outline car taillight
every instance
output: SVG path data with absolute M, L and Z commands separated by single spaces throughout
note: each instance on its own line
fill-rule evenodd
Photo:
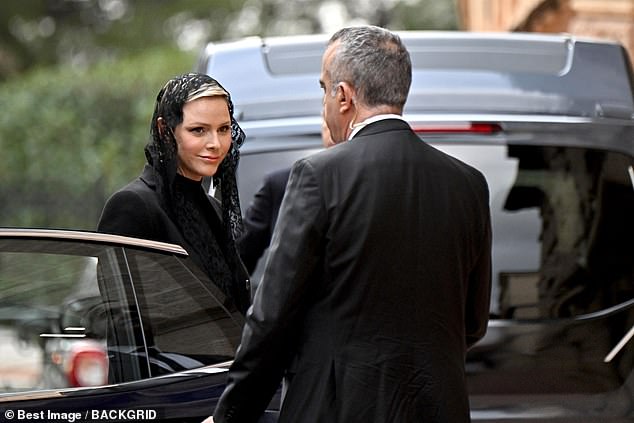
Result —
M 71 385 L 76 387 L 89 386 L 96 386 L 106 384 L 108 375 L 108 361 L 104 350 L 94 349 L 83 350 L 79 349 L 72 352 L 68 374 L 68 379 Z
M 476 134 L 494 134 L 503 130 L 500 125 L 496 123 L 483 123 L 465 122 L 463 123 L 446 123 L 412 124 L 412 127 L 415 132 L 420 134 L 425 133 L 463 133 L 467 134 L 471 133 Z

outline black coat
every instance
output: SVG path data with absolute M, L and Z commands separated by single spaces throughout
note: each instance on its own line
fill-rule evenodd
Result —
M 160 194 L 157 190 L 156 181 L 151 167 L 146 164 L 141 175 L 130 183 L 113 194 L 108 200 L 105 205 L 97 227 L 98 232 L 102 232 L 170 243 L 182 246 L 187 250 L 187 242 L 177 226 L 161 206 L 160 201 Z M 217 203 L 216 199 L 211 199 L 212 204 Z M 218 209 L 217 204 L 213 207 Z
M 290 172 L 290 168 L 285 168 L 270 173 L 265 177 L 262 185 L 255 195 L 252 202 L 246 212 L 243 220 L 244 232 L 238 243 L 240 255 L 249 273 L 253 273 L 260 258 L 269 246 L 272 235 L 286 187 Z
M 203 262 L 206 258 L 200 256 L 183 235 L 176 223 L 171 219 L 166 210 L 162 208 L 154 174 L 150 166 L 146 164 L 141 175 L 130 183 L 113 194 L 108 200 L 105 205 L 97 227 L 98 232 L 102 232 L 170 243 L 182 246 L 188 253 L 192 260 L 200 269 L 204 269 Z M 236 284 L 239 288 L 236 292 L 235 304 L 244 313 L 250 301 L 249 282 L 249 275 L 240 261 L 235 277 Z M 212 209 L 215 214 L 212 218 L 217 219 L 219 226 L 221 223 L 221 211 L 219 201 L 207 194 Z
M 293 167 L 272 242 L 269 260 L 246 321 L 242 342 L 229 375 L 229 382 L 214 415 L 217 423 L 254 422 L 269 400 L 286 368 L 292 375 L 280 416 L 280 422 L 372 423 L 463 422 L 470 420 L 464 365 L 467 349 L 485 334 L 488 320 L 491 279 L 491 233 L 487 183 L 480 172 L 424 143 L 402 120 L 388 119 L 368 125 L 351 140 L 297 162 Z

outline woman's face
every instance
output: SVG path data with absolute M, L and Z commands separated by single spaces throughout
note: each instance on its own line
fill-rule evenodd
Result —
M 205 176 L 213 176 L 231 147 L 231 120 L 226 99 L 221 96 L 202 97 L 186 103 L 183 107 L 183 122 L 175 127 L 174 134 L 177 144 L 178 164 L 177 171 L 183 176 L 193 180 L 200 180 Z

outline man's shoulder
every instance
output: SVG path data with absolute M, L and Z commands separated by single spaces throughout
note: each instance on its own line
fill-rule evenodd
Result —
M 345 151 L 344 144 L 339 144 L 312 154 L 296 161 L 292 167 L 293 174 L 301 169 L 312 169 L 313 172 L 321 173 L 326 167 L 336 167 L 348 157 L 349 153 Z
M 289 175 L 291 171 L 291 166 L 284 168 L 275 170 L 268 173 L 265 177 L 265 182 L 275 184 L 284 181 L 288 180 Z

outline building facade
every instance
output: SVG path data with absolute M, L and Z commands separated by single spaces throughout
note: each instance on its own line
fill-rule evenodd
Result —
M 513 31 L 559 33 L 568 33 L 580 36 L 607 39 L 620 42 L 626 47 L 632 56 L 634 52 L 634 0 L 456 0 L 461 25 L 461 29 L 473 31 Z

